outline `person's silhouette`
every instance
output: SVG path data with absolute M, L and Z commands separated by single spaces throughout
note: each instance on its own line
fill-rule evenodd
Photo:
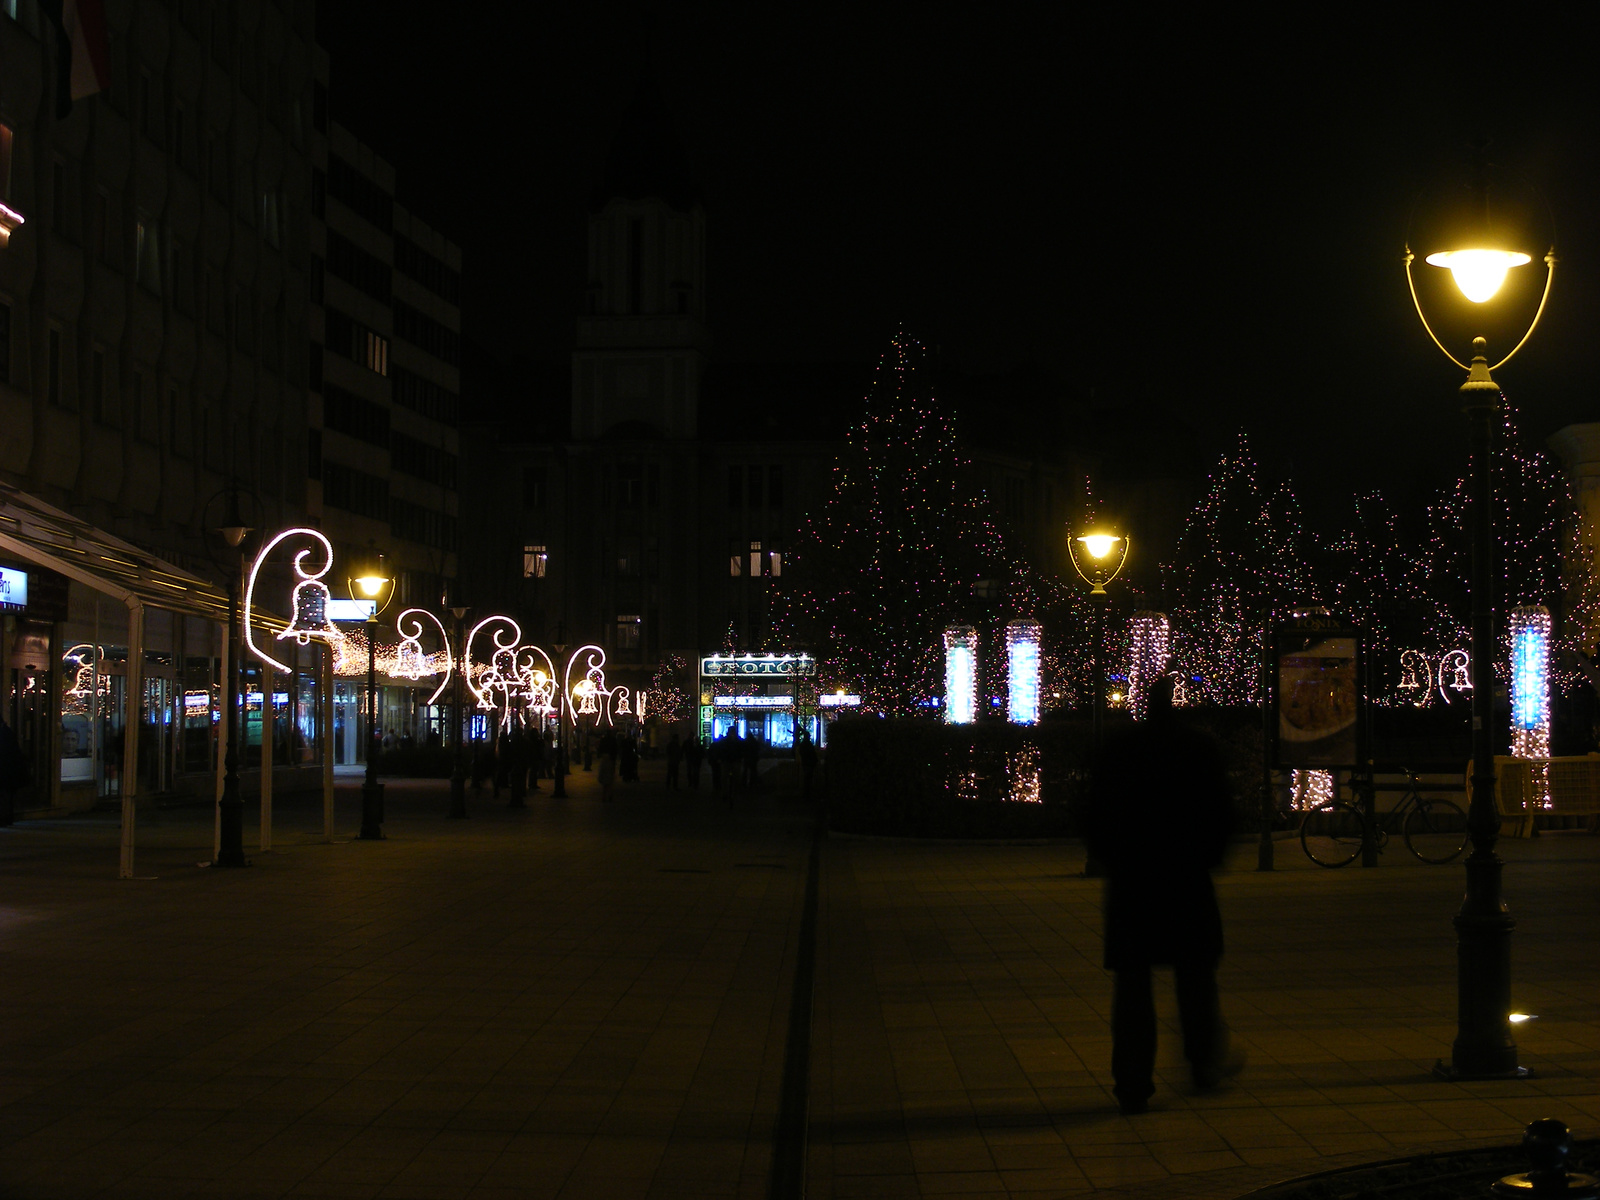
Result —
M 1237 1070 L 1241 1060 L 1229 1053 L 1227 1029 L 1220 1016 L 1215 971 L 1223 950 L 1222 923 L 1209 871 L 1222 860 L 1234 823 L 1227 777 L 1219 747 L 1211 738 L 1179 721 L 1171 706 L 1175 678 L 1170 674 L 1152 687 L 1146 720 L 1107 736 L 1092 773 L 1085 834 L 1089 850 L 1105 867 L 1104 966 L 1114 972 L 1112 1073 L 1115 1093 L 1124 1113 L 1143 1112 L 1153 1091 L 1156 1027 L 1151 970 L 1156 964 L 1173 966 L 1185 1051 L 1197 1088 L 1209 1089 Z

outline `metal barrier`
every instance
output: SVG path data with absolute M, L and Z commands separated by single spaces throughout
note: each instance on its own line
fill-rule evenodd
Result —
M 1600 812 L 1600 753 L 1581 756 L 1523 759 L 1501 756 L 1495 757 L 1496 803 L 1502 818 L 1516 823 L 1515 836 L 1528 837 L 1533 836 L 1535 816 L 1589 816 L 1592 829 Z

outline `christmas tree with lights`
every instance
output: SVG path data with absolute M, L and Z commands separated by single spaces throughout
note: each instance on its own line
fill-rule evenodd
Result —
M 951 623 L 981 624 L 982 604 L 999 602 L 1006 616 L 1033 616 L 1030 574 L 1010 558 L 968 461 L 959 450 L 954 423 L 933 396 L 923 347 L 901 330 L 876 367 L 861 421 L 850 429 L 845 447 L 833 466 L 833 490 L 822 510 L 806 521 L 774 608 L 774 631 L 781 645 L 808 648 L 819 660 L 821 691 L 839 688 L 861 695 L 866 708 L 894 715 L 928 710 L 927 703 L 943 692 L 941 631 Z
M 1571 490 L 1557 462 L 1547 452 L 1523 444 L 1511 403 L 1504 400 L 1492 471 L 1495 586 L 1493 600 L 1498 619 L 1497 676 L 1507 677 L 1509 644 L 1504 615 L 1517 606 L 1542 605 L 1550 609 L 1558 631 L 1551 650 L 1580 650 L 1592 655 L 1600 614 L 1600 583 L 1590 568 L 1594 551 L 1578 518 Z M 1429 508 L 1431 532 L 1429 587 L 1445 607 L 1455 644 L 1464 648 L 1470 643 L 1471 498 L 1468 483 L 1471 470 Z M 1576 680 L 1566 655 L 1552 654 L 1552 673 L 1559 688 Z
M 1271 614 L 1318 601 L 1309 560 L 1310 541 L 1303 528 L 1297 501 L 1287 483 L 1267 493 L 1260 486 L 1246 435 L 1241 432 L 1233 449 L 1222 456 L 1205 492 L 1187 519 L 1173 562 L 1162 565 L 1165 588 L 1171 598 L 1172 647 L 1181 669 L 1188 678 L 1184 696 L 1189 704 L 1241 705 L 1260 702 L 1263 629 Z

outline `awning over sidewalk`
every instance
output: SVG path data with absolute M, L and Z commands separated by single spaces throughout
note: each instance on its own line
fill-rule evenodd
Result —
M 228 618 L 228 597 L 225 590 L 33 496 L 0 481 L 0 552 L 48 569 L 132 607 L 145 605 L 225 623 Z

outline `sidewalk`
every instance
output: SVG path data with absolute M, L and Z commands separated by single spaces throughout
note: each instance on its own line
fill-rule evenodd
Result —
M 426 1198 L 766 1196 L 805 886 L 811 819 L 797 804 L 765 794 L 733 811 L 709 797 L 662 792 L 659 763 L 644 764 L 645 781 L 602 806 L 591 774 L 572 775 L 566 803 L 530 793 L 526 812 L 469 793 L 470 821 L 448 821 L 445 782 L 388 783 L 386 842 L 357 842 L 358 781 L 340 778 L 337 845 L 320 845 L 320 801 L 278 798 L 274 852 L 254 854 L 255 811 L 246 812 L 248 871 L 210 871 L 210 809 L 141 813 L 137 880 L 118 882 L 115 816 L 23 824 L 0 832 L 0 971 L 8 1018 L 0 1028 L 0 1198 L 273 1196 Z M 1278 872 L 1257 874 L 1252 844 L 1218 880 L 1230 945 L 1222 976 L 1225 1009 L 1251 1061 L 1234 1089 L 1202 1098 L 1184 1091 L 1170 996 L 1158 996 L 1163 1025 L 1158 1094 L 1150 1114 L 1124 1119 L 1109 1098 L 1109 979 L 1100 966 L 1098 890 L 1075 845 L 1005 846 L 832 839 L 823 846 L 811 1054 L 809 1196 L 828 1197 L 1124 1195 L 1230 1197 L 1287 1176 L 1422 1149 L 1516 1141 L 1528 1119 L 1558 1115 L 1584 1137 L 1600 1130 L 1600 838 L 1564 835 L 1501 843 L 1514 934 L 1514 1001 L 1540 1018 L 1517 1029 L 1523 1060 L 1538 1076 L 1522 1083 L 1442 1084 L 1427 1075 L 1454 1035 L 1454 914 L 1462 869 L 1421 867 L 1392 845 L 1378 870 L 1314 868 L 1293 841 L 1277 843 Z

